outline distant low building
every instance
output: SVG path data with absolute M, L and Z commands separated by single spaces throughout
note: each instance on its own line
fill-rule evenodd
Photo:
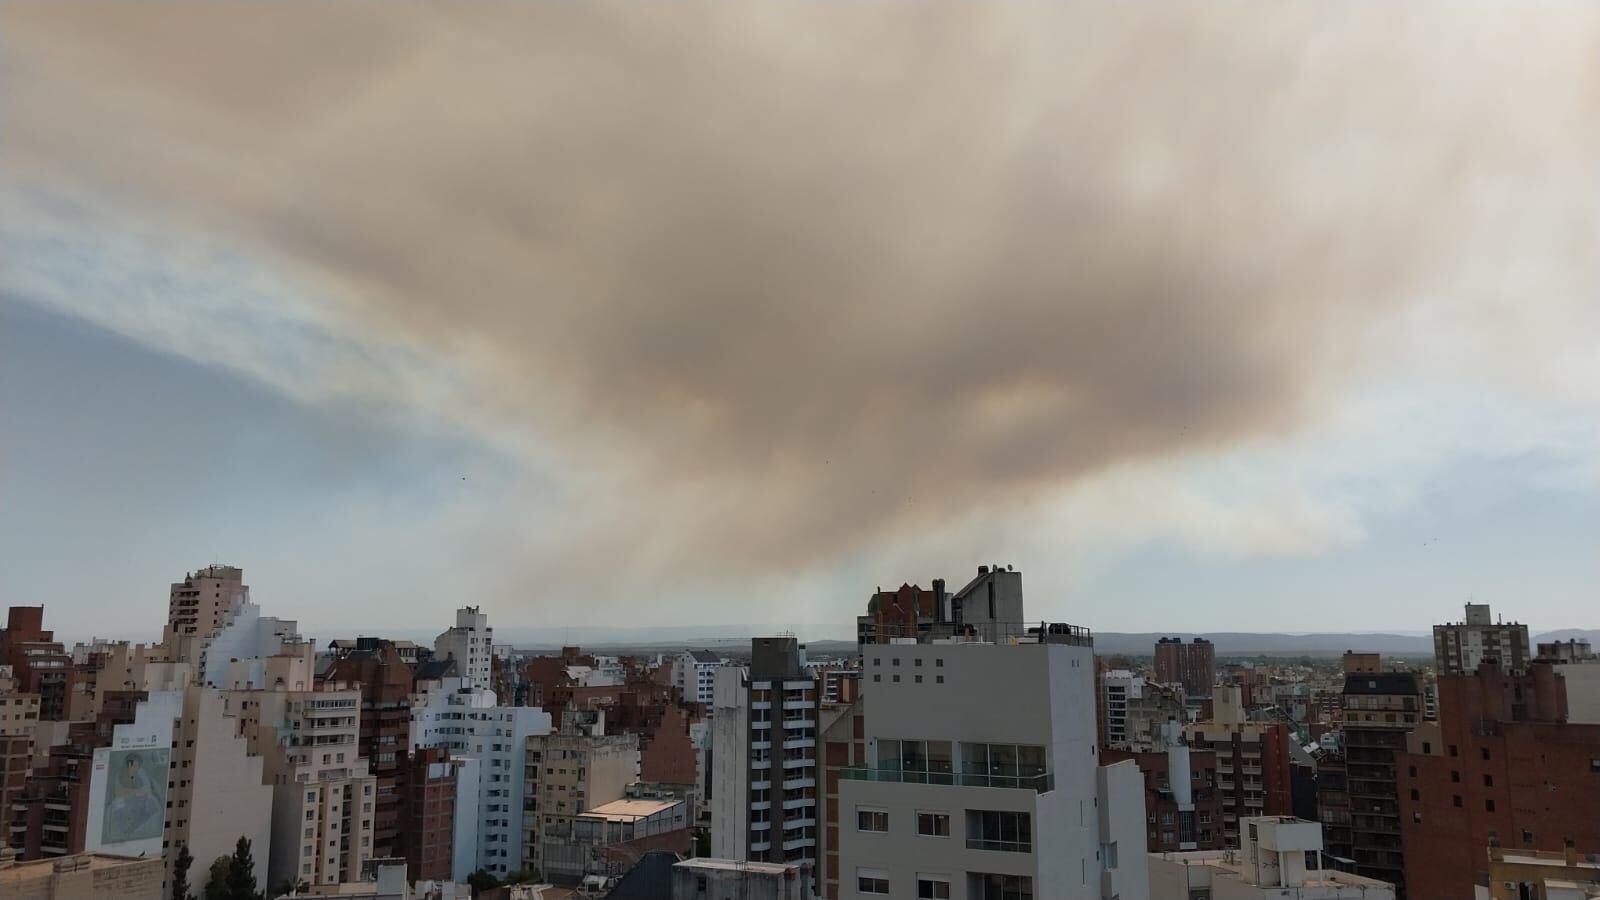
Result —
M 1239 850 L 1154 853 L 1149 856 L 1149 900 L 1265 900 L 1292 896 L 1296 900 L 1394 900 L 1394 886 L 1371 878 L 1326 869 L 1323 864 L 1321 824 L 1288 817 L 1256 817 L 1241 821 L 1241 845 Z
M 59 858 L 17 863 L 10 849 L 0 849 L 0 896 L 10 900 L 97 900 L 114 897 L 120 900 L 162 900 L 164 869 L 161 857 L 135 858 L 95 853 L 82 853 Z
M 792 900 L 812 900 L 812 869 L 809 863 L 771 863 L 711 858 L 696 858 L 682 861 L 673 866 L 671 900 Z

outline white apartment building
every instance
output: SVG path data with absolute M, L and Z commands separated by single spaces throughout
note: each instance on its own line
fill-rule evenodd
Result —
M 723 664 L 722 658 L 710 650 L 687 650 L 680 654 L 674 662 L 674 682 L 684 702 L 698 702 L 710 708 L 713 703 L 715 673 Z
M 435 659 L 455 659 L 458 675 L 473 685 L 489 686 L 491 682 L 493 651 L 493 633 L 488 623 L 488 617 L 475 605 L 457 609 L 455 626 L 440 634 L 435 641 Z
M 500 878 L 523 867 L 523 851 L 526 748 L 528 737 L 551 732 L 551 715 L 536 707 L 510 707 L 497 705 L 495 692 L 475 685 L 469 678 L 456 676 L 425 684 L 411 697 L 411 747 L 443 747 L 465 762 L 458 771 L 453 877 L 460 882 L 479 867 Z
M 1145 680 L 1131 671 L 1118 669 L 1106 672 L 1102 679 L 1102 700 L 1104 713 L 1105 747 L 1125 747 L 1129 741 L 1128 726 L 1128 715 L 1129 701 L 1142 698 Z
M 1288 897 L 1298 900 L 1394 900 L 1394 887 L 1387 882 L 1323 868 L 1322 824 L 1288 817 L 1254 817 L 1241 820 L 1241 847 L 1237 850 L 1176 852 L 1149 855 L 1149 900 L 1265 900 Z
M 1142 900 L 1147 896 L 1143 778 L 1133 761 L 1102 768 L 1098 763 L 1093 647 L 1086 630 L 1055 624 L 993 643 L 960 636 L 863 645 L 865 767 L 841 767 L 836 813 L 838 840 L 838 882 L 825 887 L 827 897 L 890 897 L 980 900 L 1116 898 Z
M 818 773 L 817 732 L 820 709 L 820 685 L 814 673 L 804 667 L 796 640 L 791 637 L 753 638 L 751 667 L 723 667 L 716 670 L 712 722 L 712 855 L 719 858 L 781 863 L 817 861 Z

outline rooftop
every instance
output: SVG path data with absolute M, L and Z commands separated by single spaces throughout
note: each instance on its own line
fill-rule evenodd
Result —
M 683 803 L 679 800 L 623 799 L 596 806 L 580 815 L 587 817 L 602 817 L 609 821 L 626 822 L 648 817 Z
M 1206 867 L 1215 870 L 1215 874 L 1245 879 L 1243 867 L 1238 860 L 1238 850 L 1207 850 L 1151 853 L 1151 857 L 1189 867 Z M 1389 883 L 1380 880 L 1345 872 L 1324 869 L 1313 873 L 1309 872 L 1300 888 L 1328 887 L 1388 887 Z M 1286 817 L 1288 821 L 1295 821 L 1293 817 Z
M 701 857 L 684 860 L 676 863 L 675 867 L 721 871 L 781 875 L 798 867 L 797 865 Z
M 89 852 L 63 857 L 16 862 L 0 870 L 0 884 L 14 884 L 44 876 L 55 871 L 67 872 L 89 870 L 103 870 L 126 865 L 159 862 L 159 857 L 131 857 L 100 853 Z

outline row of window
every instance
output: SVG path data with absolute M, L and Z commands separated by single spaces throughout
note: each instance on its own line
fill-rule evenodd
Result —
M 1011 852 L 1032 852 L 1031 815 L 1026 812 L 979 810 L 967 810 L 965 814 L 965 833 L 967 848 L 972 849 Z M 920 837 L 951 837 L 950 813 L 941 811 L 916 811 L 916 832 Z M 857 807 L 857 830 L 863 832 L 887 833 L 890 829 L 890 818 L 887 810 L 874 807 Z
M 966 873 L 967 896 L 973 900 L 1030 900 L 1033 896 L 1033 882 L 1030 876 L 983 873 Z M 919 900 L 948 900 L 951 896 L 949 875 L 917 873 L 915 897 Z M 891 892 L 891 883 L 887 872 L 873 869 L 857 869 L 857 894 L 869 896 L 888 896 Z

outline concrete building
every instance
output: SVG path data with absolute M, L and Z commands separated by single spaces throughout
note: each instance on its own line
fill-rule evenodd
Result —
M 839 769 L 837 834 L 825 835 L 824 897 L 871 896 L 958 898 L 1146 897 L 1143 777 L 1130 761 L 1102 768 L 1096 750 L 1093 640 L 1085 629 L 1051 624 L 993 641 L 964 635 L 864 645 L 863 729 L 866 765 Z M 837 845 L 837 872 L 831 861 Z
M 801 863 L 768 863 L 703 857 L 679 861 L 672 867 L 671 900 L 812 900 L 812 872 L 809 865 Z
M 1346 790 L 1349 815 L 1349 843 L 1336 845 L 1330 840 L 1329 851 L 1338 857 L 1353 859 L 1358 874 L 1394 884 L 1398 895 L 1406 896 L 1405 871 L 1400 813 L 1399 756 L 1405 752 L 1407 735 L 1421 723 L 1422 709 L 1419 685 L 1412 673 L 1365 671 L 1347 674 L 1343 694 L 1342 725 Z
M 723 665 L 722 658 L 710 650 L 687 650 L 677 656 L 673 668 L 674 683 L 683 701 L 703 704 L 709 708 L 713 701 L 715 671 Z
M 1239 850 L 1150 854 L 1149 863 L 1150 900 L 1322 900 L 1394 900 L 1394 886 L 1372 879 L 1324 868 L 1320 824 L 1288 817 L 1256 817 L 1243 820 Z
M 575 851 L 549 850 L 549 844 L 571 845 L 575 818 L 593 809 L 622 799 L 627 786 L 639 780 L 640 760 L 638 735 L 606 735 L 603 722 L 598 716 L 591 722 L 592 731 L 581 731 L 572 722 L 575 717 L 569 711 L 568 722 L 561 733 L 532 735 L 526 741 L 522 806 L 525 812 L 522 855 L 528 864 L 558 883 L 576 883 L 589 873 Z
M 1219 685 L 1212 689 L 1211 719 L 1185 726 L 1185 739 L 1191 750 L 1214 753 L 1216 758 L 1216 789 L 1221 798 L 1223 838 L 1227 846 L 1236 847 L 1240 844 L 1240 824 L 1245 818 L 1289 815 L 1293 809 L 1292 779 L 1289 759 L 1292 736 L 1286 724 L 1272 721 L 1251 721 L 1242 705 L 1242 689 L 1236 685 Z
M 1527 625 L 1493 621 L 1490 605 L 1467 603 L 1463 621 L 1434 626 L 1435 664 L 1439 675 L 1455 675 L 1472 674 L 1484 663 L 1493 664 L 1512 674 L 1522 674 L 1531 658 Z
M 373 842 L 373 858 L 411 858 L 407 841 L 413 837 L 434 846 L 439 837 L 402 832 L 402 803 L 405 791 L 402 780 L 407 771 L 404 760 L 411 745 L 411 697 L 414 686 L 413 667 L 402 659 L 393 642 L 362 638 L 369 644 L 336 657 L 321 677 L 323 681 L 342 689 L 354 688 L 361 691 L 358 754 L 368 760 L 369 772 L 377 778 Z
M 814 865 L 817 858 L 817 735 L 821 688 L 815 674 L 803 666 L 798 645 L 793 637 L 753 638 L 750 668 L 725 667 L 716 671 L 712 723 L 712 854 L 720 858 L 775 862 L 806 862 Z
M 501 878 L 523 867 L 524 807 L 527 739 L 551 732 L 551 717 L 539 708 L 498 706 L 494 692 L 474 685 L 469 678 L 449 676 L 434 681 L 420 682 L 410 701 L 411 722 L 409 743 L 412 748 L 440 748 L 449 750 L 452 758 L 463 762 L 458 772 L 454 842 L 453 878 L 460 882 L 479 867 Z
M 1160 638 L 1154 649 L 1155 671 L 1154 681 L 1164 684 L 1181 684 L 1188 698 L 1199 700 L 1210 697 L 1216 679 L 1215 666 L 1215 648 L 1207 639 L 1197 637 L 1187 644 L 1180 637 Z
M 456 610 L 456 625 L 437 636 L 434 647 L 434 660 L 450 659 L 456 661 L 456 674 L 472 686 L 488 688 L 492 685 L 493 632 L 488 623 L 488 618 L 478 607 L 468 606 Z
M 976 578 L 954 594 L 946 593 L 944 579 L 934 579 L 932 590 L 925 591 L 916 585 L 904 584 L 896 591 L 877 590 L 869 599 L 866 613 L 857 619 L 859 645 L 889 643 L 897 639 L 932 639 L 960 634 L 989 641 L 999 641 L 1024 634 L 1027 626 L 1023 613 L 1021 573 L 996 565 L 979 566 Z
M 52 859 L 18 863 L 11 855 L 12 851 L 0 849 L 0 896 L 10 900 L 104 900 L 111 897 L 120 900 L 163 900 L 163 864 L 160 858 L 134 858 L 94 853 L 83 853 Z
M 681 799 L 620 799 L 598 805 L 579 814 L 557 817 L 555 827 L 546 828 L 542 836 L 539 871 L 545 880 L 558 884 L 577 884 L 590 876 L 615 877 L 625 874 L 648 850 L 669 850 L 688 855 L 692 844 L 688 803 Z
M 1137 700 L 1142 695 L 1146 680 L 1130 671 L 1120 669 L 1106 672 L 1101 679 L 1101 707 L 1103 711 L 1101 745 L 1108 748 L 1124 748 L 1128 746 L 1127 716 L 1130 699 Z
M 1518 850 L 1491 847 L 1488 852 L 1487 888 L 1480 885 L 1475 888 L 1478 900 L 1526 900 L 1533 897 L 1542 900 L 1591 900 L 1600 896 L 1600 854 L 1583 855 L 1572 849 L 1561 852 Z

